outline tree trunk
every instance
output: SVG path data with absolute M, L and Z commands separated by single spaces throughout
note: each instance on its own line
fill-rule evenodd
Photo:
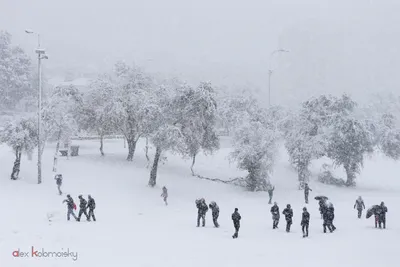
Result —
M 20 170 L 21 156 L 22 152 L 21 149 L 17 149 L 15 152 L 16 157 L 12 171 L 11 178 L 13 180 L 17 180 L 19 175 Z
M 124 148 L 126 148 L 126 139 L 127 138 L 123 137 Z
M 104 156 L 105 155 L 103 149 L 103 142 L 104 136 L 102 133 L 100 136 L 100 150 L 101 156 Z
M 149 146 L 148 141 L 148 137 L 146 137 L 146 142 L 145 151 L 146 157 L 148 164 L 150 161 L 150 159 L 148 155 Z
M 194 169 L 193 168 L 195 164 L 196 158 L 196 154 L 195 154 L 193 155 L 192 156 L 192 163 L 191 168 L 192 176 L 195 176 Z
M 348 187 L 352 187 L 356 186 L 356 165 L 354 164 L 353 164 L 344 165 L 344 167 L 346 172 L 347 178 L 346 184 Z
M 152 168 L 150 173 L 149 186 L 154 187 L 156 184 L 157 173 L 159 160 L 161 155 L 162 150 L 161 149 L 159 146 L 157 146 Z
M 309 176 L 309 172 L 307 166 L 307 164 L 303 163 L 299 163 L 297 167 L 298 169 L 298 176 L 299 186 L 299 190 L 303 190 L 304 188 L 305 183 L 309 182 L 308 181 Z
M 133 158 L 135 152 L 137 141 L 138 140 L 132 139 L 127 139 L 128 147 L 128 153 L 127 160 L 132 162 Z
M 56 149 L 53 162 L 53 172 L 57 172 L 58 153 L 59 151 L 61 139 L 62 131 L 60 130 L 58 134 L 57 139 Z

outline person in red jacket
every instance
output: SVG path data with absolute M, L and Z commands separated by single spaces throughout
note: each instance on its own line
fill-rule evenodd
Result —
M 69 222 L 71 213 L 72 215 L 77 222 L 78 220 L 78 219 L 76 215 L 75 215 L 73 210 L 76 209 L 76 206 L 71 196 L 68 193 L 67 198 L 61 203 L 67 203 L 67 219 Z

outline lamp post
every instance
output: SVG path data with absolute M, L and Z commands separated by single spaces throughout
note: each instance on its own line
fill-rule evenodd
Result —
M 272 67 L 272 63 L 271 65 L 273 55 L 277 54 L 278 53 L 287 53 L 290 51 L 283 49 L 278 49 L 271 52 L 269 59 L 270 69 L 269 67 L 268 74 L 268 105 L 270 108 L 271 104 L 271 77 L 273 72 Z
M 37 139 L 38 145 L 38 158 L 37 162 L 38 170 L 38 184 L 41 184 L 42 180 L 41 159 L 42 155 L 41 150 L 41 120 L 42 98 L 42 75 L 41 60 L 44 59 L 48 59 L 47 55 L 45 54 L 45 50 L 40 47 L 40 34 L 32 31 L 33 30 L 26 30 L 24 31 L 28 34 L 36 34 L 38 38 L 38 46 L 36 50 L 35 51 L 38 55 L 38 141 Z

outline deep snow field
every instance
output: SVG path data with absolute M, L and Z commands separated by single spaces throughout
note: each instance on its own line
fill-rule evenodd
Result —
M 285 221 L 282 215 L 278 230 L 273 231 L 267 192 L 249 193 L 238 187 L 199 179 L 191 176 L 189 160 L 183 160 L 178 156 L 168 155 L 168 159 L 159 169 L 156 188 L 147 187 L 149 175 L 142 142 L 138 145 L 133 162 L 124 161 L 128 150 L 123 147 L 123 140 L 106 140 L 105 145 L 106 157 L 101 157 L 98 150 L 98 141 L 74 141 L 80 148 L 80 156 L 68 159 L 60 157 L 58 171 L 64 175 L 63 196 L 58 195 L 52 171 L 53 144 L 47 145 L 43 158 L 43 185 L 36 185 L 36 157 L 31 162 L 23 155 L 21 166 L 20 181 L 9 181 L 14 155 L 9 147 L 0 145 L 0 267 L 31 266 L 140 267 L 195 267 L 232 266 L 254 267 L 258 266 L 357 267 L 398 267 L 400 248 L 400 164 L 378 155 L 366 160 L 364 169 L 358 178 L 358 188 L 352 189 L 322 185 L 314 180 L 310 182 L 311 191 L 308 207 L 311 217 L 309 238 L 303 240 L 300 225 L 302 208 L 305 204 L 302 191 L 297 190 L 296 174 L 288 164 L 287 157 L 282 149 L 271 181 L 276 187 L 274 200 L 278 202 L 281 211 L 290 202 L 294 211 L 294 219 L 291 233 L 285 233 Z M 229 142 L 223 138 L 220 151 L 213 156 L 198 156 L 195 171 L 203 176 L 228 179 L 246 175 L 228 162 Z M 95 198 L 97 222 L 73 221 L 66 222 L 66 205 L 61 203 L 69 192 L 78 205 L 78 196 L 90 194 Z M 373 219 L 366 219 L 364 211 L 362 219 L 357 219 L 357 212 L 352 208 L 358 195 L 363 196 L 367 208 L 384 200 L 388 208 L 386 230 L 375 229 Z M 211 212 L 207 212 L 207 224 L 205 228 L 197 228 L 195 198 L 204 197 L 208 203 L 213 200 L 217 202 L 221 210 L 219 219 L 221 227 L 217 229 L 212 226 Z M 317 200 L 312 199 L 317 195 L 326 195 L 335 206 L 335 224 L 338 230 L 333 233 L 323 234 Z M 60 252 L 68 249 L 78 255 L 76 262 L 70 257 L 63 258 L 12 257 L 13 251 L 18 250 L 31 253 L 32 246 L 37 250 Z M 236 206 L 242 216 L 239 238 L 235 240 L 231 237 L 234 231 L 230 216 Z M 163 184 L 169 189 L 169 206 L 164 205 L 160 196 Z M 312 170 L 317 174 L 321 164 L 314 163 Z M 48 219 L 48 214 L 53 214 L 52 223 Z

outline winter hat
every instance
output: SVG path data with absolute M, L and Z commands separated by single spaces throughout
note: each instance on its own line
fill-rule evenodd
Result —
M 235 208 L 235 212 L 239 211 L 238 210 L 238 208 Z

